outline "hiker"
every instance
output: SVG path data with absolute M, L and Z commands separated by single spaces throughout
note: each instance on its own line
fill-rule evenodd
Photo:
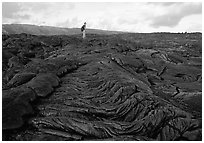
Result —
M 86 21 L 83 26 L 82 25 L 81 29 L 83 40 L 85 38 L 85 34 L 86 26 Z

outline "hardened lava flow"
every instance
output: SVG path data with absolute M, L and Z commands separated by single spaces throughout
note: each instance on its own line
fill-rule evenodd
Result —
M 87 34 L 86 39 L 81 39 L 80 35 L 66 36 L 40 36 L 25 34 L 7 35 L 3 35 L 2 50 L 3 59 L 2 62 L 2 118 L 3 140 L 24 141 L 73 140 L 93 140 L 120 141 L 125 140 L 150 141 L 154 140 L 171 141 L 202 140 L 202 47 L 202 35 L 198 33 L 182 34 L 160 33 L 127 34 L 107 35 Z

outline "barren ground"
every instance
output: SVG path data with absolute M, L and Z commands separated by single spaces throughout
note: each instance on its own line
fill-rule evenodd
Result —
M 3 94 L 2 101 L 3 106 L 2 113 L 3 140 L 82 140 L 201 140 L 202 128 L 202 67 L 202 35 L 198 33 L 186 34 L 153 33 L 151 34 L 135 34 L 99 35 L 89 34 L 85 40 L 81 40 L 81 35 L 69 36 L 38 36 L 25 34 L 13 35 L 3 35 L 2 85 Z

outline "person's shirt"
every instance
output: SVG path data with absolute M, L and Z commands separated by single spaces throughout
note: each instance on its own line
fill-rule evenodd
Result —
M 86 29 L 86 25 L 85 24 L 81 27 L 81 31 L 84 31 Z

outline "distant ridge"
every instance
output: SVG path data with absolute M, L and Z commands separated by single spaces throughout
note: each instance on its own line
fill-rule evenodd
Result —
M 3 24 L 2 27 L 2 34 L 16 34 L 25 33 L 35 35 L 70 35 L 81 34 L 80 28 L 64 28 L 48 26 L 41 26 L 25 24 Z M 107 35 L 116 34 L 125 33 L 123 32 L 115 31 L 111 31 L 95 29 L 87 29 L 87 33 L 92 34 L 103 34 Z

